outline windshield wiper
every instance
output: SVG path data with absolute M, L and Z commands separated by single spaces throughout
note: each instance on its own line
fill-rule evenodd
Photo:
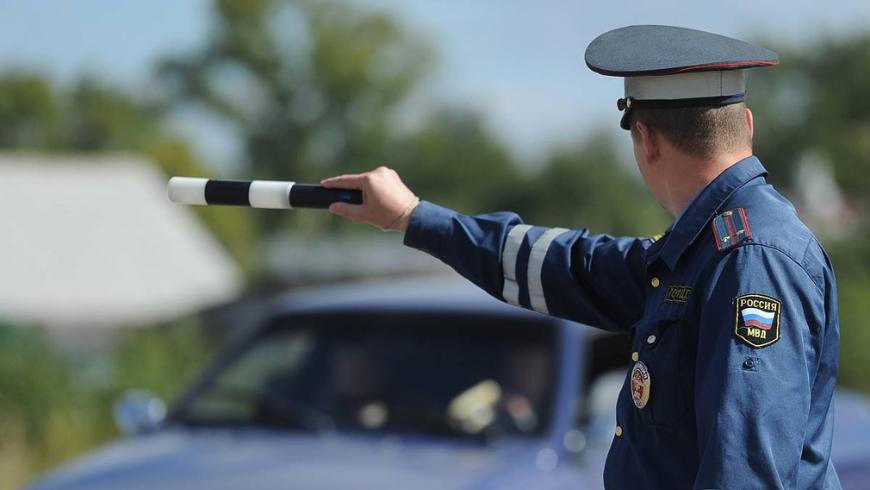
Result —
M 241 422 L 256 425 L 262 425 L 286 428 L 290 427 L 305 429 L 316 433 L 335 429 L 335 420 L 330 414 L 307 403 L 291 399 L 284 394 L 269 390 L 258 390 L 226 385 L 215 385 L 201 395 L 199 400 L 195 400 L 181 413 L 174 418 L 179 422 L 190 425 L 203 425 L 200 420 L 195 414 L 197 404 L 202 403 L 202 398 L 208 398 L 238 402 L 246 402 L 253 407 L 250 417 L 244 421 L 234 420 L 228 420 L 226 425 L 237 425 Z M 221 425 L 219 419 L 207 418 L 207 425 Z
M 257 411 L 252 418 L 253 423 L 258 424 L 283 427 L 288 426 L 298 426 L 316 432 L 335 430 L 336 424 L 334 417 L 324 411 L 309 404 L 288 398 L 282 394 L 269 391 L 265 391 L 264 396 L 259 398 L 260 403 Z

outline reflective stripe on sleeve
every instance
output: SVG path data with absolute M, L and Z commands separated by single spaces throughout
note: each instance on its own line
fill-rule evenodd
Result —
M 553 228 L 548 230 L 538 238 L 532 247 L 528 265 L 528 284 L 531 308 L 545 315 L 549 313 L 543 288 L 542 277 L 543 264 L 551 243 L 555 238 L 570 230 L 562 228 Z
M 530 225 L 515 225 L 508 234 L 502 254 L 502 265 L 504 282 L 503 289 L 503 297 L 505 301 L 513 305 L 519 305 L 519 286 L 516 280 L 516 273 L 517 257 L 526 234 L 531 227 Z

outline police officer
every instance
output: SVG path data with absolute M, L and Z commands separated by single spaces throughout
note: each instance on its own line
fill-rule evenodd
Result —
M 800 221 L 793 206 L 766 181 L 766 170 L 752 152 L 753 118 L 745 103 L 744 69 L 778 64 L 775 52 L 726 37 L 694 30 L 662 26 L 632 26 L 611 31 L 596 38 L 586 50 L 586 64 L 597 73 L 625 77 L 625 97 L 619 100 L 622 128 L 630 130 L 638 169 L 657 200 L 676 220 L 660 239 L 593 235 L 587 231 L 529 226 L 509 212 L 470 217 L 417 199 L 392 169 L 326 179 L 322 185 L 363 189 L 363 205 L 333 204 L 331 211 L 347 218 L 405 232 L 405 244 L 436 256 L 492 295 L 512 304 L 629 335 L 632 340 L 631 366 L 618 400 L 615 432 L 603 478 L 607 488 L 658 489 L 719 488 L 840 488 L 830 458 L 833 413 L 832 398 L 836 379 L 839 333 L 835 279 L 830 262 L 814 234 Z

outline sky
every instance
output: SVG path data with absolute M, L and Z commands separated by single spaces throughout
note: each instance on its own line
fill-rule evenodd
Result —
M 351 0 L 358 4 L 392 12 L 403 26 L 429 40 L 438 55 L 438 64 L 427 86 L 426 97 L 474 108 L 483 114 L 492 130 L 522 156 L 537 156 L 555 144 L 567 144 L 603 126 L 616 128 L 619 115 L 614 105 L 622 90 L 622 80 L 593 74 L 584 64 L 583 53 L 590 40 L 611 29 L 632 24 L 665 24 L 691 27 L 749 40 L 768 39 L 776 43 L 800 46 L 821 38 L 843 36 L 870 28 L 870 3 L 866 0 L 840 0 L 835 2 L 764 0 L 723 2 L 614 0 L 603 2 L 559 0 Z M 195 49 L 209 33 L 209 0 L 0 0 L 0 70 L 21 67 L 43 71 L 59 81 L 72 80 L 84 73 L 92 73 L 133 90 L 145 89 L 154 61 L 169 54 Z M 197 140 L 198 147 L 208 157 L 223 158 L 234 149 L 222 146 L 224 127 L 204 125 L 193 116 L 174 123 Z

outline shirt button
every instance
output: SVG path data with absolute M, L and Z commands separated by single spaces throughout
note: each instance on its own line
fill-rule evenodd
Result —
M 639 360 L 639 356 L 638 352 L 633 352 L 631 355 L 631 357 L 632 361 L 636 362 Z
M 656 342 L 657 338 L 655 335 L 649 335 L 647 338 L 647 343 L 649 344 L 653 344 Z
M 619 425 L 617 425 L 615 429 L 615 435 L 620 438 L 623 433 L 623 428 Z
M 652 287 L 654 288 L 658 288 L 660 284 L 660 281 L 658 277 L 653 277 L 650 282 Z

